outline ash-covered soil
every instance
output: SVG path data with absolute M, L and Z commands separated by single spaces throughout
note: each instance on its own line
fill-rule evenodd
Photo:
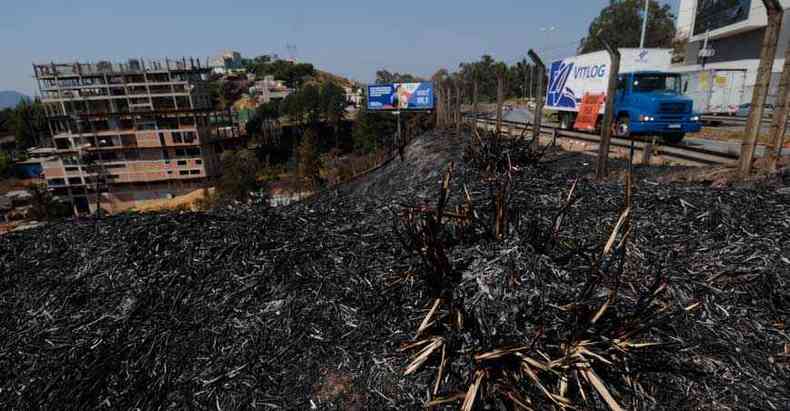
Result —
M 578 409 L 608 409 L 604 391 L 624 409 L 790 409 L 790 331 L 790 196 L 776 192 L 785 180 L 721 190 L 704 185 L 656 183 L 664 169 L 640 169 L 636 174 L 628 240 L 609 257 L 600 256 L 624 208 L 624 186 L 620 178 L 597 184 L 589 178 L 595 160 L 582 154 L 550 150 L 537 163 L 521 162 L 511 142 L 511 179 L 508 233 L 500 240 L 487 231 L 495 215 L 491 177 L 463 153 L 467 140 L 431 132 L 411 142 L 405 157 L 353 182 L 280 210 L 248 205 L 199 213 L 117 216 L 97 223 L 60 223 L 0 237 L 0 403 L 4 409 L 422 409 L 429 400 L 448 399 L 447 408 L 458 408 L 479 379 L 475 409 L 519 409 L 517 403 L 541 410 L 558 404 L 546 391 L 567 399 Z M 450 161 L 455 165 L 449 185 L 448 210 L 461 210 L 470 198 L 477 216 L 473 225 L 445 227 L 441 234 L 452 274 L 440 291 L 428 284 L 431 270 L 408 244 L 401 216 L 405 207 L 434 208 Z M 403 348 L 427 338 L 441 342 L 409 376 L 403 374 L 425 347 Z M 573 183 L 578 178 L 573 204 L 562 211 Z M 479 357 L 509 347 L 512 353 Z M 425 316 L 433 320 L 416 336 Z M 462 314 L 463 327 L 450 319 Z M 578 351 L 571 363 L 570 347 Z

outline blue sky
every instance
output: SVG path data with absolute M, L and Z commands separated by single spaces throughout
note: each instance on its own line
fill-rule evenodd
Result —
M 319 68 L 361 81 L 371 81 L 379 68 L 428 76 L 441 66 L 453 70 L 462 61 L 469 61 L 487 53 L 500 60 L 511 62 L 523 57 L 529 48 L 542 49 L 548 59 L 572 53 L 592 20 L 609 0 L 552 0 L 421 1 L 405 0 L 393 2 L 350 0 L 318 1 L 296 0 L 279 1 L 251 0 L 2 0 L 3 10 L 0 20 L 0 90 L 10 89 L 34 94 L 31 62 L 125 60 L 130 57 L 150 58 L 192 56 L 209 57 L 224 49 L 234 49 L 246 56 L 275 53 L 288 57 L 287 44 L 295 44 L 297 60 L 312 62 Z M 541 27 L 557 27 L 553 32 L 540 31 Z M 665 1 L 676 9 L 678 0 Z

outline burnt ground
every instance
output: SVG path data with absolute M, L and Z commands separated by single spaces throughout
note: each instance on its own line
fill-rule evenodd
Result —
M 635 179 L 630 237 L 615 259 L 600 256 L 624 206 L 624 186 L 619 178 L 598 184 L 590 179 L 594 160 L 582 154 L 550 150 L 537 164 L 520 160 L 514 148 L 508 235 L 499 241 L 486 231 L 493 219 L 492 188 L 478 166 L 464 159 L 464 141 L 431 132 L 410 143 L 403 162 L 396 160 L 363 178 L 285 208 L 272 210 L 254 205 L 194 213 L 117 216 L 97 223 L 61 223 L 0 237 L 0 403 L 4 409 L 65 408 L 333 409 L 422 409 L 428 400 L 462 394 L 448 406 L 457 409 L 472 384 L 480 378 L 479 409 L 511 409 L 515 404 L 502 393 L 520 392 L 518 399 L 539 410 L 552 406 L 535 380 L 509 367 L 526 355 L 546 367 L 574 342 L 591 341 L 583 365 L 575 364 L 565 396 L 579 409 L 606 409 L 606 400 L 582 367 L 593 367 L 613 398 L 626 409 L 790 409 L 787 324 L 790 311 L 790 196 L 775 191 L 789 182 L 782 179 L 723 190 L 693 183 L 657 184 L 668 168 L 640 168 Z M 456 165 L 448 188 L 450 209 L 464 204 L 464 186 L 479 217 L 479 224 L 443 234 L 451 274 L 440 292 L 430 284 L 430 270 L 409 246 L 400 215 L 405 206 L 436 206 L 442 178 L 451 160 Z M 420 350 L 405 350 L 439 293 L 453 302 L 423 333 L 444 340 L 449 360 L 443 368 L 437 351 L 408 377 L 403 372 Z M 556 236 L 548 236 L 577 177 L 576 202 L 567 208 Z M 488 363 L 474 355 L 521 345 L 523 350 Z M 558 393 L 557 369 L 535 372 L 549 391 Z M 442 324 L 457 311 L 467 322 L 457 329 Z M 612 304 L 598 322 L 589 320 L 610 295 Z M 431 395 L 439 368 L 444 372 L 436 397 Z M 504 383 L 511 374 L 522 380 L 514 388 Z

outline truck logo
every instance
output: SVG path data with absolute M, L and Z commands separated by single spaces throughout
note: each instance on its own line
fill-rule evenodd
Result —
M 637 62 L 643 63 L 647 63 L 647 57 L 649 53 L 648 50 L 643 50 L 639 53 L 638 57 Z
M 574 69 L 574 63 L 566 63 L 559 61 L 551 64 L 549 86 L 547 94 L 547 99 L 550 106 L 555 106 L 572 108 L 576 107 L 576 97 L 572 90 L 566 87 L 567 81 Z

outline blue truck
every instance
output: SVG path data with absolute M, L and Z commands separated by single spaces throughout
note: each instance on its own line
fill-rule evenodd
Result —
M 701 128 L 699 115 L 693 111 L 693 101 L 681 95 L 681 75 L 668 71 L 671 58 L 671 49 L 620 49 L 621 65 L 618 75 L 618 84 L 614 99 L 615 103 L 613 133 L 615 137 L 644 136 L 657 136 L 671 143 L 679 143 L 687 133 L 698 132 Z M 599 104 L 598 120 L 595 125 L 577 123 L 576 119 L 585 96 L 598 97 L 605 99 L 610 75 L 610 59 L 607 52 L 601 51 L 567 58 L 550 64 L 545 109 L 557 111 L 561 129 L 577 129 L 578 124 L 585 131 L 591 131 L 600 127 L 605 105 Z

